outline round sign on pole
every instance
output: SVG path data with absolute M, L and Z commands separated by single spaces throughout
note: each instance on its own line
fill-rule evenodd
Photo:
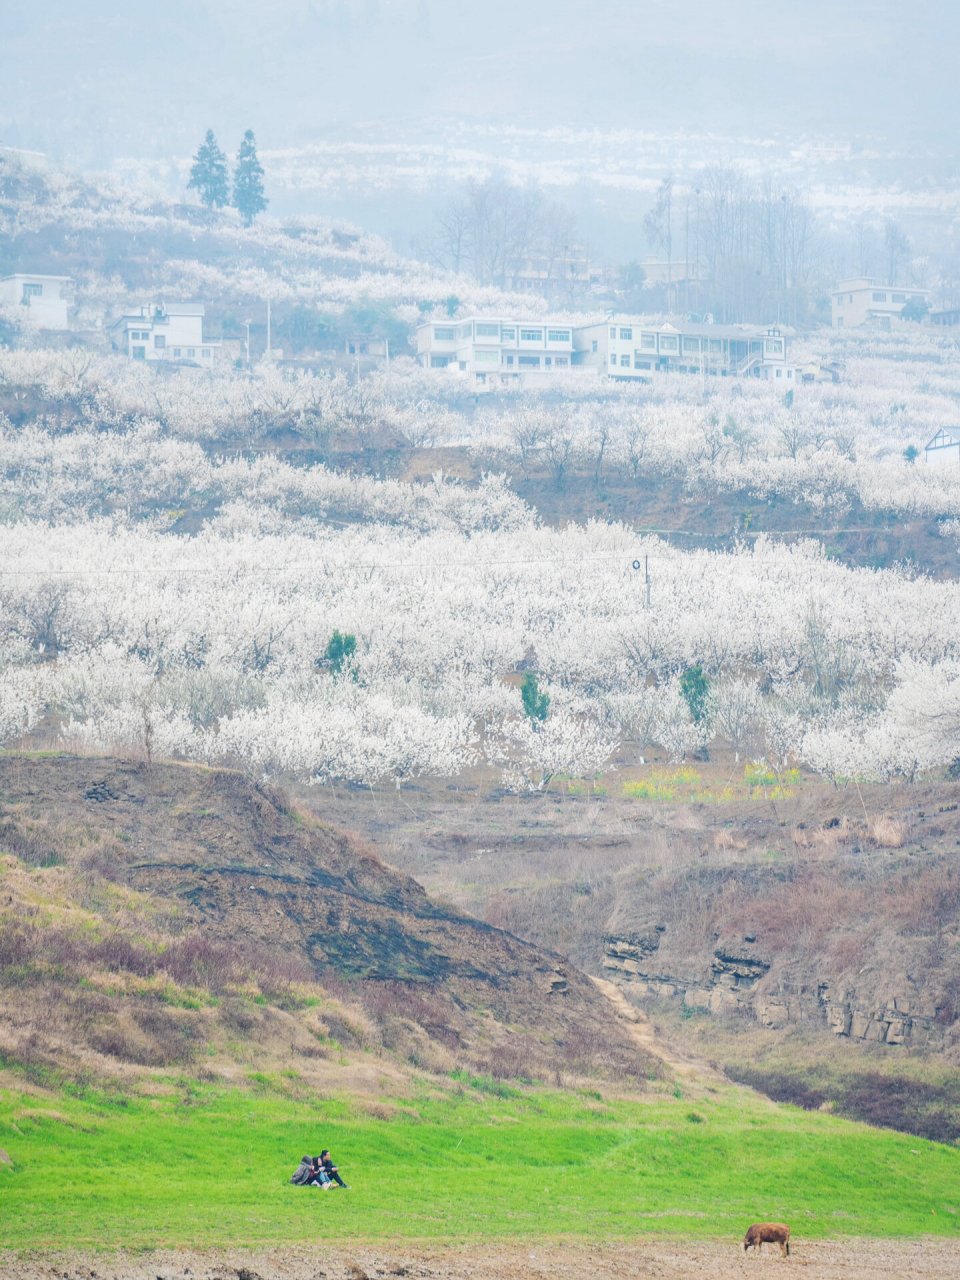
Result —
M 641 566 L 641 562 L 636 559 L 632 562 L 632 566 L 634 570 L 640 570 Z

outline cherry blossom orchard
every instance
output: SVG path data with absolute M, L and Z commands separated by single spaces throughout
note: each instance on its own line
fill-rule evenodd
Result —
M 235 499 L 190 538 L 119 518 L 8 522 L 2 529 L 0 731 L 10 745 L 46 721 L 63 745 L 237 763 L 260 774 L 368 782 L 457 774 L 477 762 L 495 766 L 511 788 L 540 787 L 557 773 L 591 776 L 655 743 L 677 760 L 715 735 L 778 767 L 796 759 L 831 777 L 906 777 L 954 758 L 960 712 L 960 591 L 955 584 L 836 565 L 811 543 L 789 547 L 766 541 L 725 554 L 684 553 L 613 524 L 548 529 L 497 500 L 426 531 L 412 503 L 409 521 L 330 527 L 319 518 L 282 516 L 255 501 Z M 524 716 L 514 673 L 535 667 L 552 702 L 542 727 Z M 709 713 L 697 722 L 680 692 L 679 674 L 696 663 L 710 676 Z M 333 673 L 322 655 L 335 628 L 358 637 L 351 663 Z M 647 555 L 655 568 L 656 592 L 649 609 L 633 561 Z M 437 507 L 450 499 L 435 486 Z

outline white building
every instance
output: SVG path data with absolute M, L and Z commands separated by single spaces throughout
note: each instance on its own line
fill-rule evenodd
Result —
M 928 465 L 940 467 L 949 467 L 960 470 L 960 427 L 956 428 L 940 428 L 925 447 L 925 460 Z
M 17 273 L 0 279 L 0 304 L 23 306 L 28 309 L 30 319 L 42 328 L 58 330 L 69 328 L 68 313 L 73 297 L 71 277 L 28 273 Z
M 540 380 L 571 367 L 573 352 L 573 328 L 560 322 L 540 320 L 521 320 L 484 316 L 472 316 L 461 320 L 431 321 L 419 325 L 416 332 L 416 347 L 419 361 L 428 368 L 447 368 L 471 375 L 480 383 L 507 383 L 521 380 Z
M 832 323 L 834 328 L 851 328 L 866 325 L 889 329 L 892 318 L 898 317 L 908 302 L 915 299 L 923 303 L 929 303 L 929 294 L 927 290 L 881 285 L 869 278 L 858 278 L 840 282 L 831 293 Z
M 473 316 L 462 320 L 430 321 L 418 326 L 416 338 L 418 357 L 427 368 L 449 368 L 473 376 L 477 382 L 493 385 L 514 381 L 541 382 L 572 368 L 619 380 L 648 381 L 658 373 L 674 372 L 726 377 L 748 377 L 780 382 L 787 388 L 799 381 L 796 366 L 787 361 L 785 334 L 777 327 L 739 325 L 653 324 L 630 317 L 610 318 L 575 327 L 557 320 L 517 321 L 485 316 Z
M 203 332 L 204 306 L 200 303 L 167 303 L 161 301 L 140 306 L 137 310 L 125 314 L 110 324 L 109 331 L 114 348 L 134 359 L 193 363 L 206 367 L 212 366 L 220 342 L 205 337 Z
M 574 330 L 574 365 L 593 367 L 609 377 L 621 380 L 648 380 L 658 373 L 686 373 L 725 377 L 748 377 L 780 382 L 790 387 L 798 380 L 796 366 L 786 361 L 786 337 L 778 327 L 734 325 L 646 323 L 631 317 L 611 317 Z

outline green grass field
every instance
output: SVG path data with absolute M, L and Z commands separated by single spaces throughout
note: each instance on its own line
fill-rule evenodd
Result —
M 619 1238 L 684 1232 L 702 1237 L 736 1234 L 757 1218 L 785 1219 L 806 1236 L 954 1234 L 960 1232 L 960 1150 L 770 1103 L 731 1087 L 707 1099 L 657 1098 L 647 1102 L 604 1101 L 590 1095 L 535 1088 L 497 1094 L 487 1081 L 468 1082 L 447 1096 L 426 1089 L 385 1120 L 375 1118 L 359 1104 L 344 1100 L 296 1101 L 278 1092 L 186 1084 L 159 1097 L 0 1093 L 0 1143 L 14 1163 L 0 1165 L 0 1216 L 7 1248 L 230 1245 L 327 1239 L 551 1237 Z M 301 1154 L 330 1145 L 352 1187 L 346 1192 L 295 1188 L 286 1183 Z

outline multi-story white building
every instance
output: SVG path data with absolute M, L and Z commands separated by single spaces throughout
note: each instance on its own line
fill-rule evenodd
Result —
M 797 368 L 786 360 L 786 337 L 778 327 L 742 325 L 682 324 L 649 324 L 630 317 L 611 317 L 574 330 L 574 365 L 591 366 L 611 378 L 643 381 L 663 372 L 700 374 L 704 376 L 747 377 L 781 381 L 791 385 L 797 380 Z
M 0 279 L 0 304 L 23 306 L 28 309 L 30 319 L 44 329 L 63 330 L 69 328 L 68 313 L 73 299 L 71 277 L 28 273 L 16 273 Z
M 481 383 L 507 383 L 521 378 L 537 380 L 571 367 L 573 352 L 573 330 L 570 325 L 555 321 L 506 319 L 486 316 L 473 316 L 463 319 L 446 321 L 432 320 L 417 327 L 416 345 L 419 361 L 429 368 L 449 368 L 472 375 Z
M 955 470 L 960 470 L 960 427 L 955 428 L 940 428 L 925 447 L 925 460 L 928 465 L 940 467 L 949 467 Z
M 928 290 L 882 285 L 869 278 L 858 278 L 840 282 L 831 293 L 832 322 L 833 328 L 851 328 L 869 324 L 881 328 L 889 328 L 892 318 L 898 317 L 908 303 L 915 299 L 923 303 L 929 303 Z
M 137 310 L 123 314 L 108 327 L 114 348 L 134 359 L 149 361 L 167 361 L 195 363 L 205 367 L 212 366 L 220 342 L 205 337 L 203 332 L 204 306 L 200 303 L 167 303 L 161 301 L 140 306 Z
M 796 366 L 787 361 L 785 336 L 779 328 L 742 325 L 651 324 L 632 317 L 610 318 L 575 327 L 557 320 L 517 321 L 476 315 L 463 320 L 431 321 L 418 326 L 416 338 L 418 357 L 426 367 L 452 369 L 474 376 L 479 383 L 495 384 L 516 381 L 542 381 L 572 368 L 620 380 L 645 381 L 660 373 L 673 372 L 779 380 L 791 386 L 798 378 Z

